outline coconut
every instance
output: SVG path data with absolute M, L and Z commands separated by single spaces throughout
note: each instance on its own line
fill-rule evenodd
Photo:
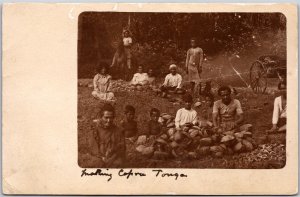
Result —
M 227 135 L 223 137 L 222 136 L 221 142 L 228 142 L 235 139 L 232 135 Z
M 210 151 L 210 147 L 208 146 L 201 146 L 203 147 L 199 146 L 198 146 L 197 150 L 199 155 L 204 155 L 202 156 L 207 155 L 208 155 Z
M 233 149 L 228 147 L 226 150 L 226 154 L 231 155 L 235 154 L 234 153 L 234 151 L 232 150 Z
M 170 130 L 169 128 L 167 132 L 169 136 L 171 136 L 175 134 L 176 130 L 174 128 L 170 128 Z
M 173 122 L 172 122 L 168 124 L 167 127 L 168 128 L 170 128 L 175 127 L 175 123 Z
M 240 131 L 251 131 L 252 127 L 252 124 L 245 124 L 241 126 L 240 126 L 239 130 L 240 128 Z
M 244 137 L 251 137 L 252 135 L 252 133 L 247 131 L 243 131 L 240 133 L 242 133 Z
M 142 153 L 145 148 L 147 147 L 143 145 L 140 145 L 136 147 L 136 151 Z
M 234 133 L 233 131 L 227 131 L 223 133 L 226 135 L 232 135 L 233 137 Z
M 166 120 L 168 120 L 172 118 L 172 116 L 168 114 L 164 114 L 166 115 L 162 115 L 161 117 Z
M 182 135 L 180 131 L 176 131 L 174 135 L 174 140 L 176 141 L 180 141 L 182 139 Z
M 234 147 L 234 151 L 237 152 L 242 152 L 243 146 L 244 145 L 240 142 L 238 142 Z
M 167 125 L 173 122 L 173 118 L 171 118 L 167 120 L 166 123 Z
M 167 143 L 164 139 L 160 138 L 158 138 L 157 137 L 156 142 L 162 144 L 167 144 Z
M 196 126 L 192 126 L 192 128 L 190 129 L 200 130 L 200 127 Z
M 210 127 L 214 126 L 213 125 L 213 123 L 209 121 L 207 121 L 206 124 Z
M 253 146 L 253 148 L 256 148 L 257 147 L 257 143 L 256 142 L 253 138 L 247 137 L 246 136 L 246 140 L 250 142 Z
M 142 135 L 140 136 L 139 136 L 136 143 L 137 143 L 137 145 L 145 144 L 147 140 L 147 136 L 146 135 Z
M 210 151 L 214 153 L 218 152 L 222 152 L 223 150 L 223 148 L 219 146 L 211 146 L 210 149 Z
M 183 132 L 188 132 L 190 128 L 188 127 L 184 127 L 183 130 Z
M 193 138 L 197 136 L 199 132 L 198 130 L 194 129 L 190 129 L 189 132 L 189 136 Z
M 202 146 L 208 146 L 212 144 L 212 139 L 208 137 L 207 138 L 203 138 L 199 140 L 199 144 Z
M 250 142 L 246 140 L 242 140 L 242 143 L 245 147 L 247 151 L 252 151 L 253 150 L 253 146 Z
M 243 136 L 243 133 L 239 132 L 237 133 L 236 133 L 233 135 L 237 138 L 243 138 L 244 134 Z

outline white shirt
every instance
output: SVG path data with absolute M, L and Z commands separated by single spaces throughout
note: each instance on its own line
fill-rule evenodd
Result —
M 125 37 L 127 38 L 123 38 L 123 42 L 124 46 L 130 46 L 128 45 L 132 44 L 132 38 L 130 37 Z
M 170 87 L 175 87 L 180 88 L 181 86 L 182 81 L 182 77 L 181 75 L 177 73 L 174 76 L 171 72 L 170 74 L 166 75 L 165 80 L 163 84 L 163 86 Z
M 135 85 L 140 84 L 142 85 L 148 82 L 148 74 L 146 73 L 135 73 L 132 79 L 131 84 Z
M 274 101 L 274 107 L 272 120 L 272 124 L 277 124 L 280 117 L 281 118 L 286 118 L 286 110 L 287 106 L 285 105 L 283 108 L 282 104 L 282 100 L 281 96 L 277 97 L 276 97 Z
M 176 128 L 180 128 L 179 127 L 184 125 L 186 123 L 191 123 L 195 124 L 197 121 L 197 113 L 194 109 L 188 110 L 184 108 L 182 108 L 178 110 L 176 114 L 175 121 Z

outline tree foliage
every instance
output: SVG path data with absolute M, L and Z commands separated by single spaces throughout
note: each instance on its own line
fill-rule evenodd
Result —
M 278 35 L 278 42 L 272 44 L 270 48 L 276 55 L 285 56 L 286 50 L 286 21 L 285 16 L 280 13 L 131 13 L 109 12 L 105 13 L 95 12 L 84 12 L 79 16 L 78 55 L 78 59 L 79 73 L 80 77 L 87 76 L 92 72 L 93 66 L 103 61 L 109 63 L 111 62 L 117 43 L 121 41 L 122 30 L 126 27 L 130 29 L 134 43 L 133 48 L 133 52 L 135 60 L 135 65 L 141 65 L 161 68 L 162 66 L 174 61 L 180 64 L 184 60 L 186 51 L 189 46 L 189 40 L 192 36 L 198 38 L 200 47 L 202 48 L 207 56 L 213 56 L 222 53 L 229 55 L 234 54 L 245 53 L 249 48 L 258 47 L 263 44 L 268 32 L 274 32 L 271 36 Z M 130 27 L 127 26 L 130 20 Z

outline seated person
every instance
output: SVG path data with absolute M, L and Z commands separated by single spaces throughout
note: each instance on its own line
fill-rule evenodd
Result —
M 154 86 L 155 84 L 155 79 L 156 79 L 154 75 L 153 70 L 151 67 L 148 71 L 148 83 L 150 86 Z
M 131 142 L 133 140 L 135 140 L 138 130 L 137 127 L 137 123 L 134 119 L 135 115 L 135 108 L 133 106 L 129 105 L 125 106 L 125 114 L 126 118 L 125 119 L 121 121 L 121 124 L 122 130 L 125 136 L 125 138 L 130 138 Z
M 152 135 L 156 135 L 154 136 L 161 134 L 162 128 L 161 124 L 158 121 L 158 120 L 160 116 L 160 111 L 158 109 L 154 108 L 153 107 L 150 111 L 150 119 L 148 123 L 148 131 L 147 136 Z
M 197 122 L 197 112 L 193 109 L 192 108 L 193 99 L 191 95 L 189 94 L 183 96 L 183 100 L 185 104 L 185 107 L 178 110 L 176 114 L 175 120 L 175 124 L 176 128 L 181 128 L 185 126 L 191 126 L 196 124 Z
M 135 73 L 131 81 L 131 84 L 135 86 L 140 85 L 142 86 L 148 84 L 148 75 L 147 73 L 143 73 L 143 68 L 144 67 L 140 66 L 139 65 L 137 73 Z
M 212 116 L 214 101 L 214 96 L 211 94 L 206 94 L 205 97 L 205 103 L 201 110 L 201 117 L 198 118 L 198 122 L 200 127 L 202 126 L 204 127 L 208 126 L 212 126 L 213 125 L 212 122 L 213 119 Z
M 267 133 L 281 132 L 286 131 L 286 111 L 287 107 L 286 92 L 286 81 L 284 81 L 278 85 L 278 90 L 279 88 L 280 92 L 281 95 L 275 98 L 274 103 L 273 115 L 272 120 L 272 128 L 266 132 L 269 132 Z
M 182 81 L 182 77 L 181 75 L 177 73 L 177 68 L 175 64 L 171 64 L 169 68 L 170 72 L 167 76 L 166 74 L 165 80 L 163 84 L 160 89 L 162 92 L 162 97 L 164 97 L 171 91 L 175 91 L 175 93 L 183 93 L 183 90 L 181 88 Z
M 113 106 L 109 104 L 105 104 L 101 109 L 99 115 L 99 121 L 96 126 L 95 130 L 88 139 L 88 142 L 90 151 L 90 155 L 93 162 L 91 163 L 89 167 L 98 168 L 108 168 L 113 167 L 117 168 L 122 166 L 125 161 L 125 155 L 126 149 L 125 144 L 125 140 L 124 136 L 122 132 L 113 122 L 115 117 L 115 111 Z
M 98 99 L 109 101 L 113 101 L 114 99 L 114 94 L 115 93 L 111 92 L 111 77 L 108 73 L 108 67 L 104 65 L 102 65 L 98 67 L 97 72 L 93 80 L 94 91 L 92 93 L 93 96 Z
M 222 99 L 215 102 L 214 101 L 213 110 L 213 124 L 215 129 L 220 128 L 223 130 L 221 131 L 227 131 L 231 130 L 235 128 L 241 124 L 243 120 L 243 113 L 240 102 L 236 99 L 232 99 L 231 96 L 231 89 L 227 86 L 223 86 L 218 89 L 218 94 L 221 98 Z

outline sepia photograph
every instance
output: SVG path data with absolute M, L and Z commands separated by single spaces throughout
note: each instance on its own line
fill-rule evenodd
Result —
M 2 164 L 2 193 L 8 195 L 292 195 L 298 193 L 298 15 L 297 4 L 286 3 L 85 3 L 4 3 L 2 16 Z
M 197 13 L 119 12 L 82 12 L 78 17 L 78 43 L 77 47 L 78 57 L 78 101 L 77 105 L 78 141 L 78 165 L 82 168 L 199 168 L 242 169 L 279 169 L 284 167 L 286 163 L 287 75 L 286 18 L 282 13 L 228 12 Z

